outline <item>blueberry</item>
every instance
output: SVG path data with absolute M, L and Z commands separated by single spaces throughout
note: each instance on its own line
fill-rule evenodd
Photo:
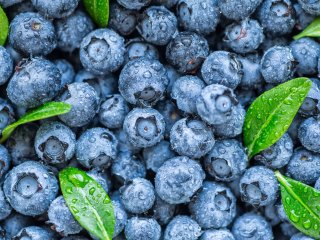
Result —
M 267 167 L 274 169 L 278 169 L 283 167 L 288 164 L 289 161 L 293 153 L 293 143 L 291 137 L 286 132 L 277 142 L 270 147 L 264 150 L 254 157 L 255 160 L 259 161 L 265 165 Z
M 157 220 L 160 225 L 165 225 L 174 217 L 176 210 L 176 205 L 170 204 L 162 200 L 161 198 L 157 197 L 153 208 L 153 218 Z
M 64 59 L 58 59 L 53 61 L 58 69 L 59 69 L 61 76 L 61 87 L 66 86 L 64 85 L 70 84 L 74 81 L 75 73 L 73 66 L 72 67 L 71 63 Z
M 13 60 L 9 52 L 4 47 L 0 46 L 0 85 L 2 85 L 7 82 L 13 71 Z
M 173 7 L 177 4 L 179 0 L 154 0 L 152 1 L 156 4 L 160 4 L 163 5 L 168 8 L 172 8 Z
M 0 190 L 0 220 L 5 220 L 10 214 L 12 210 L 12 208 L 10 204 L 8 203 L 6 199 L 3 191 L 1 187 Z
M 77 159 L 84 167 L 89 168 L 97 167 L 106 168 L 110 166 L 117 155 L 117 146 L 118 142 L 115 136 L 112 132 L 105 128 L 92 128 L 87 130 L 81 135 L 77 141 L 76 146 L 76 155 Z
M 197 224 L 198 223 L 189 217 L 184 215 L 178 215 L 170 221 L 165 230 L 163 239 L 166 240 L 195 240 L 199 238 L 202 232 L 200 226 Z
M 37 162 L 31 161 L 27 161 L 13 168 L 7 175 L 3 186 L 3 190 L 7 199 L 12 207 L 18 212 L 25 215 L 30 216 L 35 216 L 40 215 L 44 213 L 48 210 L 50 204 L 55 198 L 59 188 L 58 183 L 54 175 L 50 172 L 41 164 Z
M 82 40 L 80 48 L 80 60 L 83 66 L 89 71 L 95 74 L 101 75 L 118 70 L 122 64 L 124 60 L 125 47 L 123 38 L 112 30 L 107 28 L 97 29 L 91 32 L 86 36 Z
M 207 57 L 202 66 L 201 71 L 202 76 L 204 81 L 208 84 L 221 84 L 230 88 L 235 89 L 240 83 L 243 76 L 242 64 L 237 56 L 233 53 L 225 51 L 214 51 Z
M 235 240 L 235 239 L 232 233 L 227 229 L 216 229 L 218 230 L 211 229 L 213 230 L 209 229 L 211 230 L 206 230 L 201 236 L 200 240 L 213 240 L 211 239 L 218 240 Z
M 112 166 L 111 171 L 112 175 L 114 175 L 119 182 L 123 184 L 124 183 L 135 178 L 144 178 L 146 175 L 146 169 L 143 162 L 138 159 L 130 153 L 129 152 L 123 153 L 123 152 L 118 155 Z
M 114 132 L 118 140 L 118 150 L 119 152 L 128 153 L 140 153 L 138 152 L 142 149 L 140 148 L 135 146 L 130 143 L 126 134 L 122 127 L 121 129 L 115 130 L 115 132 Z
M 7 148 L 0 144 L 0 179 L 5 176 L 5 175 L 9 170 L 11 163 L 11 156 Z
M 220 12 L 218 6 L 218 0 L 205 0 L 201 1 L 193 0 L 180 0 L 177 4 L 177 15 L 180 23 L 185 30 L 190 31 L 196 32 L 203 35 L 207 35 L 215 31 L 216 27 L 220 20 Z
M 72 110 L 67 113 L 59 116 L 60 120 L 70 127 L 80 127 L 85 125 L 89 123 L 93 119 L 95 115 L 98 111 L 99 105 L 99 98 L 97 92 L 87 83 L 73 83 L 66 86 L 65 90 L 57 97 L 57 101 L 62 101 L 72 106 Z
M 25 0 L 0 0 L 0 5 L 5 8 L 6 8 L 13 5 L 21 2 Z
M 292 78 L 294 74 L 295 70 L 296 63 L 292 53 L 289 47 L 282 47 L 276 46 L 267 50 L 264 54 L 261 61 L 261 73 L 264 79 L 267 83 L 276 84 L 282 83 Z
M 319 15 L 320 13 L 320 2 L 316 0 L 317 1 L 311 0 L 298 0 L 299 3 L 304 10 L 308 13 L 314 15 Z
M 272 203 L 264 207 L 264 212 L 263 212 L 265 217 L 272 226 L 274 226 L 278 225 L 281 221 L 277 213 L 277 207 L 273 204 L 275 203 Z
M 87 172 L 88 175 L 101 185 L 103 189 L 108 193 L 111 187 L 111 182 L 107 173 L 107 172 L 104 171 L 98 168 L 94 168 Z
M 293 6 L 296 12 L 296 25 L 295 27 L 300 31 L 301 31 L 307 27 L 315 18 L 316 17 L 312 15 L 307 12 L 302 8 L 301 4 L 297 3 L 296 2 Z M 320 9 L 320 4 L 319 6 L 319 11 Z M 319 12 L 320 14 L 320 11 Z
M 166 141 L 162 141 L 157 144 L 151 147 L 143 149 L 143 158 L 146 164 L 147 169 L 151 169 L 152 171 L 157 172 L 164 162 L 176 156 L 176 154 L 172 151 L 170 147 L 170 143 Z
M 151 2 L 151 0 L 117 0 L 118 3 L 128 9 L 135 10 L 139 10 L 144 7 L 148 6 Z
M 33 222 L 32 218 L 22 215 L 18 213 L 13 213 L 4 220 L 2 225 L 6 235 L 6 239 L 12 239 L 13 236 L 17 235 L 18 232 L 22 229 L 28 226 L 31 226 Z M 0 238 L 1 240 L 1 236 Z
M 317 73 L 318 60 L 320 55 L 320 46 L 317 42 L 310 38 L 301 38 L 301 39 L 293 41 L 290 45 L 291 50 L 294 58 L 297 62 L 297 73 L 302 76 L 303 75 L 312 75 Z
M 162 140 L 164 134 L 165 128 L 165 124 L 163 116 L 156 110 L 151 108 L 146 108 L 144 109 L 140 108 L 136 108 L 129 112 L 124 121 L 123 128 L 127 136 L 129 141 L 135 146 L 140 147 L 150 147 L 156 144 Z
M 73 13 L 73 12 L 76 8 L 78 6 L 79 0 L 62 0 L 56 1 L 36 0 L 31 0 L 34 6 L 39 12 L 48 17 L 55 18 L 61 18 L 66 17 Z
M 241 176 L 244 172 L 248 164 L 248 159 L 244 148 L 241 143 L 233 139 L 227 140 L 221 140 L 217 141 L 213 147 L 207 155 L 206 155 L 204 163 L 206 171 L 213 177 L 218 181 L 222 181 L 229 182 L 234 180 Z
M 10 23 L 9 41 L 10 45 L 15 49 L 25 54 L 36 55 L 46 55 L 53 51 L 57 45 L 57 41 L 54 27 L 52 23 L 44 18 L 38 13 L 28 12 L 18 14 Z
M 319 143 L 320 137 L 320 119 L 314 117 L 310 117 L 302 122 L 298 130 L 298 136 L 301 143 L 306 149 L 319 153 L 320 153 L 320 141 Z
M 200 67 L 204 60 L 209 54 L 209 48 L 208 43 L 204 37 L 195 33 L 191 32 L 180 32 L 170 41 L 166 48 L 166 58 L 169 63 L 180 73 L 194 73 Z
M 167 73 L 166 73 L 169 80 L 169 85 L 168 83 L 167 91 L 168 95 L 171 94 L 173 85 L 176 80 L 182 76 L 177 72 L 175 68 L 170 65 L 165 65 L 165 66 Z
M 219 228 L 228 226 L 233 220 L 236 214 L 236 199 L 231 190 L 223 185 L 212 182 L 203 182 L 202 189 L 192 200 L 189 205 L 190 211 L 193 217 L 201 227 L 206 229 L 213 228 Z
M 225 123 L 231 120 L 233 116 L 232 117 L 233 109 L 239 104 L 233 91 L 233 90 L 225 86 L 218 84 L 214 84 L 204 87 L 200 95 L 197 100 L 196 105 L 198 114 L 203 120 L 209 124 L 213 124 L 217 125 Z
M 81 42 L 83 38 L 93 30 L 94 25 L 91 19 L 87 14 L 80 10 L 77 10 L 71 15 L 66 18 L 60 19 L 55 22 L 55 26 L 57 35 L 57 45 L 60 50 L 68 52 L 71 52 L 80 47 Z
M 293 178 L 298 181 L 300 181 L 306 184 L 313 185 L 319 177 L 320 173 L 320 166 L 318 163 L 320 160 L 320 155 L 317 153 L 310 151 L 307 150 L 303 148 L 296 148 L 287 166 L 287 172 L 288 176 Z
M 271 227 L 271 226 L 266 220 L 266 219 L 261 216 L 254 213 L 245 213 L 236 219 L 234 223 L 232 228 L 232 232 L 235 238 L 235 239 L 240 240 L 259 239 L 268 240 L 272 240 L 274 239 L 273 234 Z
M 318 83 L 318 79 L 310 79 L 313 81 L 311 89 L 309 91 L 307 96 L 304 100 L 304 101 L 299 110 L 299 113 L 303 116 L 311 116 L 319 114 L 320 110 L 320 86 Z
M 26 239 L 35 240 L 49 239 L 52 240 L 56 239 L 53 232 L 50 230 L 46 228 L 37 226 L 29 226 L 22 229 L 13 237 L 12 236 L 12 240 L 22 240 Z
M 244 19 L 248 17 L 255 11 L 257 7 L 261 4 L 262 0 L 251 1 L 249 0 L 236 0 L 226 1 L 218 0 L 218 5 L 220 10 L 225 17 L 232 20 L 240 20 Z
M 205 177 L 205 174 L 199 163 L 187 157 L 181 157 L 176 157 L 166 161 L 158 170 L 156 174 L 155 181 L 155 186 L 156 192 L 161 199 L 171 204 L 177 204 L 189 202 L 191 198 L 200 188 Z
M 169 81 L 167 77 L 165 68 L 159 61 L 155 60 L 151 60 L 144 58 L 138 58 L 127 63 L 122 70 L 119 77 L 119 91 L 126 101 L 132 104 L 146 106 L 150 106 L 154 105 L 157 101 L 161 99 L 168 85 Z
M 46 123 L 41 125 L 37 132 L 35 139 L 35 149 L 38 156 L 41 160 L 45 161 L 50 164 L 56 164 L 63 163 L 71 159 L 75 152 L 76 142 L 76 138 L 74 133 L 68 127 L 63 124 L 59 122 L 52 122 Z
M 116 2 L 111 2 L 110 5 L 109 28 L 110 27 L 118 32 L 123 36 L 131 34 L 134 31 L 137 24 L 137 17 L 135 11 L 127 9 L 120 5 Z
M 6 128 L 8 125 L 12 124 L 15 120 L 15 113 L 13 108 L 9 102 L 8 104 L 8 101 L 4 99 L 0 98 L 0 133 L 2 133 L 2 130 Z
M 272 170 L 262 166 L 255 166 L 248 169 L 241 178 L 239 183 L 240 189 L 241 197 L 243 201 L 256 206 L 265 206 L 271 203 L 276 200 L 278 193 L 279 188 L 277 180 Z
M 298 137 L 298 129 L 300 126 L 302 121 L 306 119 L 299 114 L 297 114 L 293 120 L 287 132 L 290 136 L 295 146 L 300 144 Z
M 294 235 L 299 232 L 292 224 L 288 222 L 285 222 L 280 224 L 280 228 L 283 235 L 287 237 L 290 237 Z
M 14 73 L 7 87 L 7 93 L 9 98 L 15 105 L 27 108 L 37 107 L 38 106 L 53 99 L 58 93 L 61 87 L 61 75 L 59 70 L 54 63 L 44 59 L 40 58 L 34 58 L 20 66 L 18 71 Z
M 178 154 L 192 158 L 199 158 L 203 156 L 208 153 L 213 146 L 215 142 L 213 133 L 212 129 L 208 126 L 203 121 L 191 118 L 183 118 L 175 123 L 172 128 L 170 134 L 170 141 L 172 149 L 178 153 Z
M 82 229 L 82 228 L 73 216 L 68 207 L 62 195 L 53 200 L 48 210 L 48 215 L 49 221 L 46 223 L 49 223 L 55 231 L 66 236 L 79 233 Z
M 119 191 L 120 191 L 121 201 L 127 211 L 131 212 L 129 213 L 139 214 L 143 213 L 151 209 L 155 201 L 155 193 L 154 188 L 151 182 L 143 178 L 135 178 L 127 184 L 121 187 Z
M 196 109 L 196 101 L 198 98 L 200 94 L 202 89 L 205 87 L 205 83 L 199 78 L 195 76 L 194 76 L 189 75 L 178 78 L 173 84 L 172 89 L 171 96 L 176 102 L 179 109 L 187 113 L 196 114 L 197 110 Z
M 259 23 L 255 20 L 250 19 L 246 19 L 238 23 L 234 23 L 226 27 L 225 32 L 225 36 L 223 40 L 229 48 L 238 53 L 244 54 L 255 51 L 259 46 L 263 42 L 264 38 L 263 30 Z
M 118 236 L 123 230 L 127 223 L 127 214 L 123 207 L 122 203 L 121 203 L 117 201 L 112 201 L 112 204 L 115 217 L 115 223 L 113 237 Z
M 274 36 L 285 35 L 291 32 L 295 24 L 295 15 L 296 17 L 295 11 L 290 0 L 264 0 L 258 10 L 257 16 L 259 21 L 264 29 L 264 31 Z
M 126 225 L 125 230 L 125 235 L 127 240 L 159 240 L 161 236 L 161 228 L 157 221 L 151 218 L 131 217 L 133 218 L 129 219 Z
M 264 40 L 260 46 L 260 48 L 264 51 L 265 51 L 272 47 L 276 46 L 280 46 L 284 47 L 289 45 L 290 43 L 290 41 L 284 36 L 266 36 Z
M 319 177 L 314 186 L 315 189 L 320 190 L 320 180 L 318 179 L 320 179 Z
M 297 233 L 293 235 L 290 239 L 291 240 L 312 240 L 314 239 L 310 237 L 305 235 L 302 233 Z
M 125 118 L 129 111 L 129 107 L 128 105 L 122 96 L 118 94 L 114 94 L 107 97 L 107 99 L 101 104 L 99 112 L 99 122 L 106 127 L 111 129 L 116 128 L 121 128 L 123 124 Z

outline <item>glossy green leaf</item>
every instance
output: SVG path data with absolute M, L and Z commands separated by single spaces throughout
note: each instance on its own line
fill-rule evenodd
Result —
M 0 5 L 0 45 L 4 45 L 6 41 L 8 35 L 9 27 L 9 22 L 7 17 L 4 11 Z
M 66 168 L 59 173 L 59 177 L 61 189 L 64 198 L 71 212 L 80 225 L 92 234 L 102 240 L 111 240 L 113 235 L 115 222 L 113 207 L 110 198 L 101 186 L 101 185 L 94 180 L 83 171 L 76 168 Z
M 274 144 L 287 130 L 309 91 L 313 83 L 307 78 L 297 78 L 279 85 L 265 92 L 254 101 L 249 108 L 246 114 L 243 131 L 244 143 L 247 148 L 249 158 Z
M 0 140 L 0 143 L 2 143 L 9 138 L 9 137 L 16 128 L 21 125 L 26 123 L 35 121 L 55 116 L 67 113 L 71 110 L 71 105 L 68 104 L 63 102 L 48 102 L 37 108 L 28 112 L 22 117 L 17 121 L 6 127 L 2 132 L 2 136 Z
M 316 239 L 320 239 L 320 191 L 313 188 L 300 182 L 294 180 L 290 178 L 283 176 L 280 172 L 276 171 L 275 173 L 277 178 L 280 183 L 281 191 L 281 197 L 285 212 L 288 218 L 293 225 L 299 230 L 305 234 L 312 237 Z
M 99 27 L 107 27 L 109 18 L 109 0 L 83 0 L 83 3 L 86 10 L 94 21 Z
M 298 34 L 293 37 L 296 41 L 297 40 L 304 37 L 320 37 L 320 17 L 317 17 L 310 25 L 305 28 L 302 32 Z

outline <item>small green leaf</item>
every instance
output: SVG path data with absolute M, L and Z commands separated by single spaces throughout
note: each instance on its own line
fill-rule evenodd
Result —
M 307 185 L 284 176 L 278 171 L 276 171 L 275 174 L 278 179 L 280 183 L 281 191 L 281 197 L 285 212 L 289 219 L 292 224 L 299 230 L 305 234 L 312 237 L 316 239 L 320 239 L 320 191 L 317 190 Z
M 92 234 L 102 240 L 111 240 L 113 235 L 115 222 L 113 207 L 110 198 L 100 185 L 83 171 L 76 168 L 69 167 L 63 170 L 59 173 L 60 186 L 65 200 L 71 212 L 80 225 Z
M 320 37 L 320 17 L 317 17 L 310 25 L 305 28 L 302 32 L 298 34 L 293 37 L 296 41 L 297 40 L 304 37 Z
M 259 96 L 250 106 L 246 114 L 243 131 L 244 143 L 247 148 L 249 158 L 274 144 L 287 130 L 309 91 L 312 85 L 312 81 L 307 78 L 298 78 L 291 80 L 277 86 Z
M 8 35 L 9 27 L 9 22 L 7 17 L 4 11 L 0 5 L 0 45 L 4 45 L 6 41 Z
M 94 21 L 99 27 L 107 27 L 108 23 L 109 15 L 109 0 L 83 0 L 83 3 L 86 10 Z
M 18 126 L 26 123 L 35 121 L 55 116 L 67 113 L 71 110 L 71 105 L 68 104 L 63 102 L 48 102 L 37 108 L 28 112 L 22 117 L 19 120 L 8 126 L 2 131 L 2 136 L 0 140 L 0 144 L 7 140 L 12 133 Z

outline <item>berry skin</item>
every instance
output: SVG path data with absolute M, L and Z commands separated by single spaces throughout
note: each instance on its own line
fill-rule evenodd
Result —
M 320 3 L 319 1 L 305 0 L 298 0 L 299 3 L 304 10 L 308 13 L 313 15 L 317 15 L 316 16 L 320 14 Z
M 122 37 L 111 29 L 104 28 L 102 29 L 97 29 L 91 32 L 86 36 L 82 40 L 80 48 L 80 60 L 85 69 L 95 74 L 102 75 L 118 70 L 124 61 L 125 48 L 124 41 L 123 37 Z
M 243 201 L 256 206 L 265 206 L 270 204 L 276 200 L 278 193 L 279 188 L 277 180 L 272 170 L 262 166 L 255 166 L 248 169 L 241 178 L 239 183 L 240 189 L 241 197 Z
M 13 71 L 13 60 L 9 52 L 4 47 L 0 46 L 0 85 L 1 85 L 5 84 L 11 75 Z
M 265 32 L 270 34 L 274 36 L 278 36 L 287 34 L 291 32 L 295 24 L 295 11 L 290 0 L 264 0 L 258 10 L 257 17 L 259 21 Z
M 127 153 L 131 153 L 135 154 L 140 152 L 141 148 L 135 146 L 130 143 L 124 130 L 121 128 L 122 129 L 114 130 L 116 132 L 114 132 L 118 140 L 118 151 L 120 152 Z
M 320 179 L 319 177 L 314 186 L 315 189 L 320 190 Z
M 196 0 L 180 0 L 177 4 L 177 15 L 180 23 L 183 28 L 188 31 L 196 32 L 203 35 L 207 35 L 215 31 L 216 27 L 220 20 L 220 12 L 219 12 L 217 0 L 204 0 L 200 2 Z
M 108 194 L 110 187 L 111 189 L 111 182 L 108 175 L 105 171 L 98 168 L 94 168 L 87 172 L 88 175 L 101 185 L 101 186 Z
M 123 230 L 127 223 L 127 219 L 128 217 L 126 212 L 124 209 L 123 204 L 118 201 L 112 201 L 113 211 L 114 209 L 115 221 L 114 232 L 113 237 L 115 237 L 119 235 Z
M 70 127 L 81 127 L 89 123 L 93 119 L 95 115 L 98 111 L 99 105 L 99 98 L 97 92 L 87 83 L 73 83 L 66 86 L 66 89 L 57 97 L 57 101 L 62 101 L 72 106 L 72 108 L 67 114 L 59 115 L 59 119 L 63 122 Z
M 162 99 L 164 93 L 168 85 L 169 81 L 167 77 L 165 68 L 159 61 L 155 60 L 151 60 L 144 58 L 139 58 L 128 62 L 123 68 L 120 74 L 119 79 L 119 91 L 126 101 L 132 104 L 136 105 L 147 106 L 151 106 L 155 104 L 158 100 Z
M 177 20 L 174 14 L 163 6 L 152 6 L 145 10 L 141 17 L 140 23 L 138 24 L 137 29 L 141 36 L 148 42 L 157 45 L 167 45 L 171 38 L 178 32 L 177 25 Z
M 320 155 L 317 153 L 310 151 L 307 150 L 303 148 L 296 148 L 287 166 L 287 176 L 291 177 L 298 181 L 300 181 L 304 183 L 309 185 L 313 185 L 319 177 L 320 175 L 320 166 L 318 163 L 320 160 Z
M 150 147 L 156 144 L 162 140 L 164 135 L 165 127 L 165 122 L 163 117 L 157 110 L 150 108 L 135 108 L 130 112 L 128 113 L 124 121 L 123 128 L 125 132 L 130 143 L 137 147 L 145 148 L 146 147 Z
M 226 27 L 225 32 L 225 36 L 223 40 L 229 48 L 238 53 L 244 54 L 247 53 L 252 52 L 258 48 L 263 41 L 264 37 L 263 30 L 258 21 L 249 19 L 245 19 L 239 23 L 234 23 Z
M 209 54 L 209 46 L 207 40 L 202 36 L 192 32 L 180 32 L 170 41 L 166 48 L 166 58 L 169 63 L 180 73 L 194 73 L 202 64 L 204 60 Z
M 112 132 L 105 128 L 92 128 L 87 130 L 81 135 L 77 141 L 76 146 L 76 156 L 81 165 L 87 168 L 92 168 L 96 167 L 103 168 L 108 168 L 116 157 L 117 155 L 117 148 L 118 142 L 115 136 Z
M 237 56 L 233 53 L 228 52 L 224 51 L 214 51 L 208 56 L 202 65 L 201 72 L 203 79 L 208 85 L 213 84 L 221 84 L 227 87 L 234 89 L 240 84 L 243 74 L 242 65 Z
M 200 227 L 197 222 L 190 218 L 190 217 L 182 215 L 178 215 L 170 221 L 165 230 L 164 235 L 164 240 L 194 240 L 199 238 L 202 232 Z
M 294 58 L 297 62 L 297 67 L 296 67 L 298 75 L 312 75 L 317 73 L 318 60 L 320 55 L 320 44 L 310 38 L 301 38 L 301 39 L 293 41 L 290 45 L 291 51 Z
M 235 240 L 235 239 L 232 233 L 227 229 L 220 229 L 216 230 L 210 229 L 211 230 L 207 230 L 201 235 L 200 240 L 213 240 L 211 239 L 218 240 Z
M 107 97 L 107 99 L 101 104 L 99 112 L 99 122 L 106 127 L 111 129 L 120 128 L 122 127 L 124 120 L 126 116 L 130 110 L 128 105 L 124 99 L 120 94 L 115 94 Z
M 37 132 L 35 139 L 35 149 L 37 154 L 40 159 L 50 164 L 58 164 L 66 162 L 72 158 L 75 152 L 76 141 L 76 137 L 72 130 L 63 124 L 59 122 L 52 122 L 48 123 L 45 123 L 41 125 Z
M 62 195 L 53 200 L 48 210 L 48 217 L 49 219 L 48 223 L 51 224 L 54 229 L 59 233 L 65 235 L 63 236 L 67 236 L 71 234 L 76 234 L 78 233 L 83 229 L 75 219 L 69 209 Z
M 192 200 L 189 205 L 189 209 L 193 217 L 201 227 L 206 229 L 213 228 L 219 228 L 228 226 L 233 220 L 236 214 L 236 198 L 231 191 L 231 190 L 223 185 L 208 181 L 203 183 L 202 189 Z
M 264 79 L 268 83 L 273 84 L 277 84 L 285 82 L 293 77 L 295 71 L 296 63 L 292 53 L 289 47 L 282 47 L 276 46 L 267 50 L 264 54 L 261 60 L 261 73 Z
M 31 216 L 37 216 L 43 214 L 48 210 L 49 206 L 56 196 L 59 188 L 57 180 L 54 175 L 50 172 L 41 164 L 37 162 L 31 161 L 27 161 L 13 168 L 7 175 L 3 186 L 3 190 L 7 199 L 12 207 L 18 212 L 24 215 Z
M 9 41 L 10 45 L 15 49 L 27 55 L 46 55 L 53 51 L 57 44 L 56 36 L 54 27 L 52 23 L 44 18 L 40 14 L 32 12 L 25 12 L 18 15 L 12 20 L 10 24 Z
M 61 75 L 61 88 L 68 84 L 70 84 L 74 81 L 75 73 L 73 66 L 72 67 L 71 63 L 64 59 L 56 59 L 58 60 L 54 60 L 53 62 L 59 70 Z
M 162 200 L 161 198 L 157 197 L 153 208 L 153 218 L 157 220 L 160 225 L 167 225 L 170 220 L 174 217 L 176 209 L 176 206 L 172 204 L 170 204 Z
M 196 114 L 197 110 L 196 109 L 196 101 L 198 98 L 200 94 L 202 89 L 205 87 L 205 83 L 199 78 L 195 76 L 187 75 L 176 79 L 172 87 L 171 98 L 175 100 L 179 109 L 187 113 L 194 114 Z
M 191 198 L 202 185 L 202 183 L 205 177 L 205 174 L 199 163 L 187 157 L 181 157 L 176 157 L 166 161 L 158 170 L 156 174 L 155 181 L 155 187 L 157 195 L 163 200 L 171 204 L 176 204 L 185 203 L 189 202 Z
M 118 3 L 124 7 L 131 10 L 139 10 L 144 7 L 148 6 L 151 2 L 151 0 L 117 0 Z
M 299 111 L 300 114 L 305 117 L 312 116 L 319 114 L 320 110 L 320 86 L 318 83 L 318 79 L 310 79 L 313 83 L 312 82 L 312 86 L 308 93 L 308 94 L 300 108 Z
M 127 240 L 159 240 L 161 236 L 161 228 L 157 221 L 151 218 L 131 217 L 133 218 L 129 219 L 125 227 L 125 235 Z
M 56 1 L 36 0 L 31 0 L 34 7 L 41 13 L 45 16 L 47 17 L 54 18 L 61 18 L 66 17 L 73 13 L 73 12 L 76 8 L 78 6 L 79 0 L 62 0 Z
M 259 240 L 273 240 L 273 234 L 271 226 L 263 217 L 254 213 L 245 213 L 236 219 L 234 223 L 232 228 L 232 232 L 236 240 L 248 240 L 252 239 Z
M 53 99 L 58 93 L 61 87 L 61 75 L 59 70 L 56 65 L 49 61 L 41 58 L 33 58 L 33 59 L 23 64 L 20 68 L 20 70 L 15 72 L 12 77 L 7 87 L 7 93 L 10 100 L 16 105 L 21 107 L 30 108 L 36 107 L 40 105 Z
M 4 220 L 2 225 L 6 235 L 6 239 L 12 239 L 13 236 L 17 235 L 20 230 L 33 224 L 33 222 L 32 218 L 22 215 L 18 213 L 12 213 L 11 215 Z M 0 238 L 1 240 L 1 236 Z
M 189 118 L 183 118 L 175 123 L 172 128 L 170 134 L 170 141 L 172 149 L 180 155 L 186 156 L 192 158 L 200 158 L 209 152 L 213 146 L 215 142 L 213 132 L 211 128 L 209 127 L 205 123 L 200 120 Z
M 12 240 L 23 240 L 25 239 L 36 240 L 48 239 L 52 240 L 56 239 L 56 237 L 53 231 L 49 230 L 48 228 L 35 226 L 29 226 L 20 230 L 18 234 L 13 237 Z
M 225 86 L 218 84 L 213 84 L 203 88 L 201 93 L 197 100 L 196 105 L 198 114 L 203 120 L 209 124 L 219 125 L 227 122 L 231 120 L 233 116 L 232 115 L 233 109 L 239 104 L 233 91 L 233 90 Z
M 9 7 L 10 6 L 14 5 L 23 1 L 25 0 L 0 0 L 0 5 L 5 8 Z
M 73 52 L 74 50 L 79 48 L 81 43 L 82 39 L 94 29 L 94 25 L 90 17 L 84 12 L 80 10 L 77 10 L 71 15 L 66 18 L 59 19 L 55 22 L 55 26 L 57 35 L 57 45 L 60 50 L 67 52 Z
M 314 239 L 310 237 L 305 235 L 302 233 L 297 233 L 293 235 L 290 239 L 291 240 L 314 240 Z
M 131 34 L 135 29 L 137 24 L 137 17 L 135 11 L 127 9 L 120 5 L 116 2 L 112 2 L 110 3 L 109 22 L 109 27 L 115 30 L 124 36 Z
M 172 151 L 170 147 L 170 143 L 166 141 L 162 141 L 157 144 L 151 147 L 143 149 L 143 158 L 146 164 L 147 169 L 150 169 L 155 172 L 161 167 L 164 162 L 176 156 L 176 154 Z
M 241 143 L 236 140 L 231 139 L 229 140 L 221 140 L 217 141 L 213 147 L 207 155 L 206 155 L 204 163 L 206 171 L 213 177 L 218 181 L 222 181 L 229 182 L 234 180 L 240 177 L 244 172 L 248 164 L 248 159 L 244 148 Z
M 143 178 L 135 178 L 130 182 L 119 189 L 120 193 L 121 201 L 127 211 L 131 213 L 137 214 L 141 214 L 151 209 L 155 201 L 155 193 L 154 188 L 151 182 Z
M 3 191 L 1 187 L 0 189 L 0 219 L 1 221 L 6 219 L 10 214 L 12 210 L 12 208 L 10 204 L 8 203 L 6 199 Z
M 291 138 L 288 133 L 285 133 L 277 142 L 270 147 L 264 150 L 254 157 L 255 160 L 259 161 L 265 165 L 267 167 L 274 169 L 279 169 L 283 167 L 288 164 L 293 153 L 293 143 Z
M 298 130 L 298 136 L 301 143 L 305 148 L 311 151 L 315 152 L 320 153 L 320 119 L 318 119 L 314 117 L 310 117 L 302 122 Z
M 7 148 L 0 144 L 0 179 L 5 176 L 5 175 L 9 170 L 11 163 L 11 156 Z
M 257 7 L 261 4 L 262 0 L 251 1 L 249 0 L 238 0 L 224 1 L 218 0 L 218 5 L 220 10 L 225 17 L 232 20 L 236 20 L 238 21 L 244 19 L 248 17 L 255 11 Z
M 302 8 L 301 4 L 297 3 L 296 2 L 293 6 L 296 12 L 296 24 L 295 28 L 297 28 L 297 30 L 301 31 L 307 27 L 315 18 L 316 17 L 312 15 L 307 12 Z M 320 4 L 319 6 L 319 11 L 320 9 Z

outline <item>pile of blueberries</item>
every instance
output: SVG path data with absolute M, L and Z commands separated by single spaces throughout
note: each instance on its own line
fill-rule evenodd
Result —
M 0 131 L 19 118 L 28 110 L 50 101 L 63 101 L 73 106 L 70 112 L 56 117 L 20 126 L 0 148 L 0 240 L 80 240 L 97 239 L 81 227 L 71 214 L 61 193 L 57 177 L 59 172 L 70 165 L 84 170 L 103 187 L 112 199 L 116 220 L 114 240 L 272 240 L 312 240 L 293 227 L 285 213 L 279 195 L 279 185 L 274 174 L 275 169 L 297 180 L 320 189 L 320 83 L 317 77 L 320 71 L 320 44 L 312 38 L 291 39 L 320 15 L 320 1 L 308 0 L 110 0 L 110 15 L 108 28 L 99 28 L 88 15 L 80 0 L 0 0 L 10 22 L 7 45 L 0 48 Z M 273 145 L 249 161 L 242 140 L 242 129 L 246 111 L 254 99 L 265 91 L 279 84 L 299 76 L 309 77 L 313 82 L 313 86 L 288 131 Z

